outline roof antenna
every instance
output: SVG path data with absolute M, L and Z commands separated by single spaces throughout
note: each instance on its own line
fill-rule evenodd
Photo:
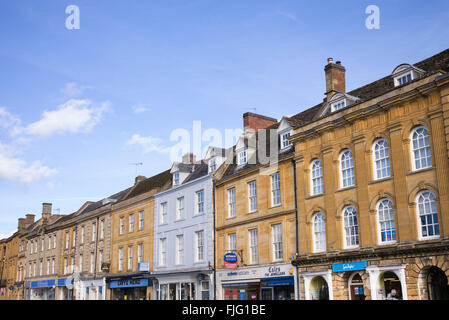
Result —
M 134 165 L 135 167 L 135 177 L 137 177 L 137 169 L 139 165 L 143 165 L 143 163 L 141 162 L 137 162 L 139 163 L 132 163 L 129 165 Z

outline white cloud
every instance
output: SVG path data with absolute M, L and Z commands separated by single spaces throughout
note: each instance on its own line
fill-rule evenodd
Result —
M 135 105 L 132 107 L 133 111 L 135 114 L 139 114 L 150 111 L 150 109 L 146 108 L 143 104 L 139 103 L 140 104 Z
M 150 136 L 144 137 L 139 134 L 133 134 L 131 138 L 125 143 L 129 146 L 138 146 L 142 149 L 143 153 L 155 152 L 162 153 L 167 153 L 171 150 L 170 149 L 169 147 L 164 147 L 162 144 L 162 139 Z
M 298 21 L 298 20 L 295 14 L 292 13 L 279 10 L 277 10 L 276 14 L 287 18 L 293 21 Z
M 43 178 L 46 178 L 57 173 L 57 169 L 52 169 L 44 165 L 39 161 L 33 161 L 31 164 L 26 162 L 26 161 L 17 157 L 13 148 L 10 146 L 0 143 L 0 179 L 19 180 L 20 183 L 25 184 L 30 184 L 34 182 Z
M 13 115 L 6 110 L 6 107 L 0 107 L 0 127 L 3 128 L 8 129 L 16 127 L 20 125 L 20 119 L 17 117 Z
M 80 86 L 78 85 L 74 82 L 69 82 L 71 83 L 67 83 L 64 88 L 63 88 L 59 91 L 64 94 L 66 96 L 71 98 L 80 96 L 86 89 L 91 88 L 87 86 Z
M 70 132 L 74 133 L 81 132 L 89 132 L 101 119 L 103 113 L 109 109 L 109 102 L 104 102 L 99 106 L 94 106 L 90 100 L 83 100 L 71 99 L 59 106 L 58 106 L 56 110 L 50 111 L 44 111 L 40 120 L 30 124 L 25 127 L 16 127 L 13 131 L 13 136 L 22 133 L 34 136 L 39 136 L 43 137 L 66 132 Z

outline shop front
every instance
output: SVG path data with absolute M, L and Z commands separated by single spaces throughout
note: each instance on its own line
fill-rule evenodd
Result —
M 49 279 L 47 280 L 31 281 L 30 284 L 29 290 L 30 294 L 29 296 L 29 300 L 55 300 L 55 293 L 56 283 L 55 279 Z
M 129 278 L 110 279 L 109 286 L 110 291 L 111 289 L 111 300 L 149 300 L 148 292 L 152 285 L 152 280 L 148 278 L 142 277 L 137 277 L 133 278 L 131 277 L 127 277 Z M 89 286 L 85 289 L 88 290 Z
M 79 300 L 106 300 L 106 291 L 103 289 L 106 287 L 105 278 L 99 279 L 85 279 L 79 281 Z
M 155 297 L 159 300 L 213 300 L 213 279 L 211 271 L 205 272 L 198 272 L 175 274 L 153 274 L 156 278 L 155 283 Z
M 289 264 L 279 264 L 277 265 L 269 265 L 254 267 L 246 267 L 235 270 L 221 270 L 217 271 L 217 299 L 230 300 L 294 300 L 297 294 L 296 285 L 296 277 L 295 268 Z

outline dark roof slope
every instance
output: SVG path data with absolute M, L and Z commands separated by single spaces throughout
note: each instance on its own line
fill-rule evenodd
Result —
M 195 165 L 190 165 L 192 169 L 193 167 L 194 169 L 192 173 L 183 181 L 183 184 L 189 182 L 204 176 L 208 174 L 208 164 L 205 162 L 201 160 L 201 161 L 194 164 Z
M 172 177 L 169 169 L 165 171 L 154 176 L 141 181 L 136 184 L 127 195 L 119 200 L 120 201 L 128 199 L 139 195 L 149 191 L 155 188 L 160 188 L 170 183 L 171 185 Z

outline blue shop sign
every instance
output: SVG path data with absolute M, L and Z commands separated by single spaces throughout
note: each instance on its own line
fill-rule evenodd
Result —
M 335 272 L 342 272 L 349 271 L 362 270 L 366 268 L 367 264 L 367 262 L 365 261 L 362 261 L 358 262 L 353 262 L 345 263 L 333 264 L 332 267 L 332 271 Z
M 147 271 L 148 273 L 149 269 L 149 263 L 147 262 L 139 262 L 138 265 L 138 271 Z
M 230 263 L 234 263 L 237 262 L 237 255 L 235 253 L 231 252 L 232 253 L 226 253 L 224 256 L 224 262 Z
M 110 282 L 110 288 L 122 288 L 137 287 L 141 287 L 148 286 L 149 283 L 148 278 L 141 278 L 139 279 L 133 279 L 115 280 Z
M 73 283 L 73 278 L 71 277 L 67 278 L 58 279 L 57 284 L 59 286 L 72 285 Z
M 55 284 L 55 280 L 53 279 L 49 280 L 44 280 L 36 281 L 32 281 L 30 285 L 31 288 L 38 288 L 49 287 L 53 287 Z

